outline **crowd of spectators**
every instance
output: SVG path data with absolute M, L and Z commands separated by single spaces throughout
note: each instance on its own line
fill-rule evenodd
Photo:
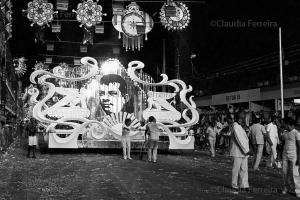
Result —
M 17 136 L 18 134 L 22 134 L 20 135 L 25 136 L 24 126 L 24 122 L 19 121 L 14 123 L 10 122 L 8 122 L 0 121 L 0 153 L 4 153 L 14 140 Z
M 216 112 L 212 114 L 201 114 L 199 122 L 191 128 L 193 133 L 195 137 L 195 145 L 197 149 L 205 150 L 209 150 L 212 157 L 214 157 L 217 151 L 220 154 L 228 154 L 230 149 L 230 145 L 232 128 L 229 126 L 228 119 L 233 114 L 229 112 Z M 268 130 L 271 122 L 275 125 L 278 131 L 278 141 L 276 147 L 275 147 L 278 154 L 277 158 L 280 158 L 282 149 L 282 137 L 285 130 L 282 124 L 281 118 L 274 113 L 270 114 L 266 119 L 262 112 L 250 113 L 248 111 L 244 111 L 245 115 L 245 123 L 242 125 L 247 134 L 249 138 L 250 151 L 250 155 L 256 155 L 257 151 L 266 156 L 272 156 L 272 149 L 270 144 L 270 136 Z M 253 130 L 258 127 L 262 127 L 263 141 L 258 141 L 253 137 L 255 130 Z M 257 142 L 261 144 L 257 146 Z M 273 151 L 275 146 L 273 145 Z M 249 130 L 252 128 L 252 131 Z

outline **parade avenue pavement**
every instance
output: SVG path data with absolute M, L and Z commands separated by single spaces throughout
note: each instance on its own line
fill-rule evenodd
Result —
M 221 199 L 225 200 L 234 199 L 296 199 L 295 194 L 289 194 L 283 195 L 280 193 L 282 182 L 280 170 L 268 168 L 262 165 L 260 172 L 254 174 L 253 170 L 249 170 L 249 183 L 253 190 L 251 193 L 242 192 L 235 194 L 230 190 L 231 172 L 231 160 L 229 156 L 217 154 L 216 158 L 210 158 L 208 153 L 203 151 L 196 151 L 190 154 L 158 154 L 158 163 L 150 163 L 139 159 L 139 154 L 133 154 L 133 160 L 123 160 L 120 153 L 80 151 L 70 152 L 57 152 L 37 153 L 37 159 L 26 158 L 26 145 L 18 139 L 9 150 L 7 154 L 1 156 L 0 163 L 0 199 L 14 199 L 18 200 L 27 199 L 61 199 L 124 200 L 139 199 L 143 200 L 154 199 L 170 200 L 199 199 Z M 251 157 L 249 164 L 253 161 Z

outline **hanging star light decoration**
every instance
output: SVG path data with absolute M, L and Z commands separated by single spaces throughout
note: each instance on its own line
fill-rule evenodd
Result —
M 23 10 L 23 12 L 27 12 L 27 17 L 31 22 L 32 20 L 31 26 L 33 26 L 35 24 L 39 25 L 37 26 L 42 26 L 46 25 L 49 26 L 49 22 L 52 22 L 53 20 L 53 15 L 57 13 L 57 11 L 54 12 L 53 9 L 53 5 L 52 3 L 48 3 L 47 0 L 33 0 L 27 4 L 27 10 Z
M 102 6 L 97 4 L 98 1 L 94 2 L 93 0 L 86 0 L 88 1 L 83 1 L 83 3 L 79 3 L 77 6 L 77 10 L 72 10 L 75 14 L 76 12 L 76 17 L 77 21 L 81 23 L 80 26 L 80 27 L 84 26 L 88 28 L 90 28 L 95 25 L 101 23 L 102 19 L 102 16 L 106 16 L 106 14 L 104 13 L 102 13 Z
M 174 2 L 173 0 L 169 0 L 165 3 L 164 3 L 161 9 L 160 14 L 161 23 L 167 30 L 178 31 L 185 29 L 188 25 L 190 21 L 190 13 L 187 7 L 184 3 L 180 2 Z
M 13 59 L 13 65 L 15 70 L 15 74 L 16 73 L 18 77 L 20 77 L 25 74 L 25 73 L 27 69 L 26 62 L 25 64 L 26 59 L 23 57 L 19 58 Z

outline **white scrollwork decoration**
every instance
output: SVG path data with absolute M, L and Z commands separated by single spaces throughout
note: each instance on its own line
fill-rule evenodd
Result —
M 186 98 L 187 93 L 191 92 L 193 87 L 189 85 L 188 88 L 186 85 L 183 81 L 178 79 L 168 80 L 168 76 L 165 74 L 160 74 L 163 78 L 160 82 L 156 83 L 149 83 L 140 79 L 137 75 L 136 70 L 145 68 L 144 67 L 144 63 L 143 63 L 139 61 L 133 61 L 128 64 L 128 74 L 132 80 L 145 85 L 154 86 L 159 86 L 168 85 L 174 88 L 175 92 L 179 92 L 180 99 L 182 103 L 186 106 L 188 110 L 190 110 L 192 114 L 192 118 L 187 117 L 186 112 L 188 111 L 183 111 L 183 117 L 186 121 L 186 123 L 180 124 L 176 124 L 166 125 L 166 127 L 187 127 L 191 126 L 195 124 L 199 121 L 199 114 L 196 109 L 196 105 L 191 96 L 188 102 Z

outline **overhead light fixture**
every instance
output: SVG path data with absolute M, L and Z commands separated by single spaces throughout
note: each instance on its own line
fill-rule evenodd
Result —
M 294 103 L 296 104 L 300 104 L 300 99 L 294 99 Z
M 45 63 L 47 64 L 51 64 L 52 62 L 52 57 L 46 57 Z
M 83 53 L 87 53 L 87 46 L 85 45 L 81 45 L 80 48 L 80 52 Z
M 74 65 L 78 66 L 78 65 L 82 64 L 80 62 L 80 59 L 78 58 L 74 58 Z
M 114 55 L 119 54 L 120 54 L 120 47 L 118 46 L 113 46 L 112 49 L 112 51 Z
M 52 31 L 53 33 L 57 33 L 61 32 L 61 25 L 57 23 L 58 24 L 52 24 Z
M 95 27 L 95 33 L 98 34 L 100 33 L 101 34 L 105 33 L 104 32 L 104 25 L 102 24 L 97 24 Z
M 123 15 L 124 10 L 124 6 L 123 5 L 118 3 L 114 3 L 112 6 L 113 11 L 113 15 Z
M 56 3 L 57 9 L 57 10 L 66 11 L 68 10 L 68 4 L 69 4 L 68 0 L 57 0 L 57 5 Z
M 46 46 L 47 51 L 54 51 L 54 44 L 49 44 L 49 42 Z
M 197 57 L 197 55 L 193 53 L 191 53 L 190 58 L 193 59 Z

